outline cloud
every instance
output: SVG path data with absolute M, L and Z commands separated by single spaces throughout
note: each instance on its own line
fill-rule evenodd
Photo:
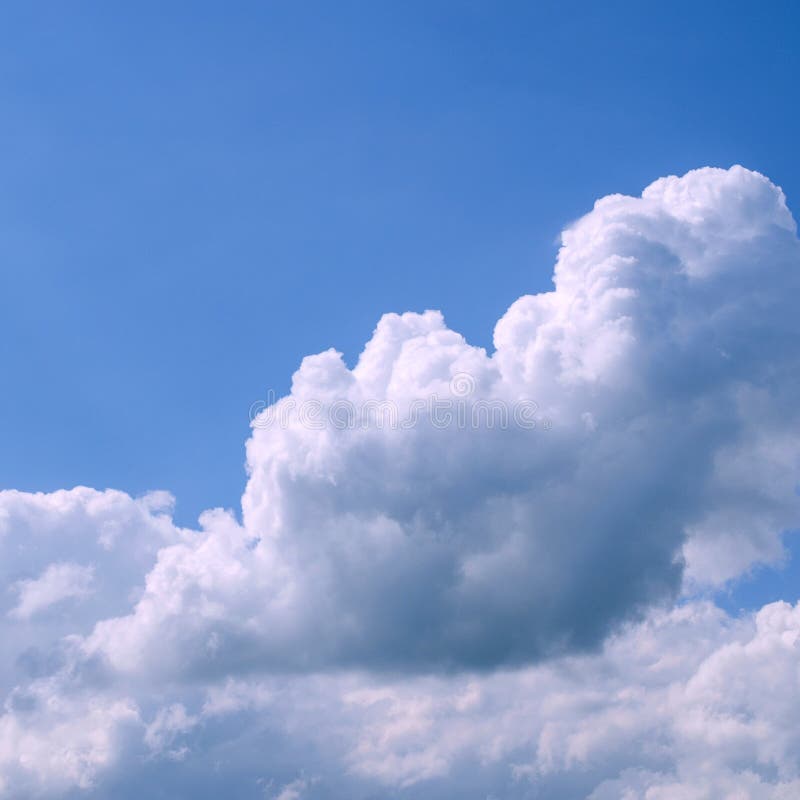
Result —
M 170 749 L 170 747 L 180 735 L 190 731 L 198 722 L 198 718 L 187 714 L 186 708 L 181 703 L 177 703 L 159 709 L 154 719 L 147 727 L 144 734 L 144 742 L 154 754 L 162 754 L 177 760 L 183 759 L 188 752 L 186 746 Z
M 85 797 L 136 797 L 153 787 L 174 786 L 168 797 L 217 797 L 224 785 L 238 797 L 255 798 L 302 790 L 304 798 L 395 797 L 407 798 L 502 797 L 507 799 L 576 797 L 594 800 L 684 798 L 695 800 L 789 800 L 800 787 L 800 734 L 795 723 L 800 709 L 800 604 L 773 603 L 753 614 L 734 619 L 707 602 L 698 601 L 654 613 L 611 636 L 600 653 L 568 656 L 516 670 L 408 676 L 358 672 L 288 675 L 260 675 L 171 689 L 170 705 L 157 706 L 165 691 L 158 685 L 139 686 L 139 705 L 109 690 L 83 694 L 62 682 L 37 681 L 29 696 L 16 696 L 2 724 L 22 736 L 6 737 L 0 760 L 15 786 L 61 787 L 74 783 L 85 787 Z M 142 758 L 138 740 L 164 759 Z M 68 733 L 65 752 L 57 742 Z
M 74 788 L 89 792 L 94 786 L 98 773 L 115 765 L 123 752 L 132 752 L 135 748 L 130 737 L 139 732 L 140 720 L 137 706 L 131 699 L 113 696 L 102 692 L 81 690 L 61 675 L 32 681 L 23 687 L 16 687 L 8 694 L 0 721 L 0 789 L 5 797 L 19 798 L 48 796 L 61 797 Z
M 598 646 L 618 625 L 677 595 L 683 585 L 716 585 L 782 553 L 781 534 L 798 521 L 798 413 L 800 398 L 797 298 L 800 246 L 781 191 L 762 176 L 737 166 L 729 170 L 705 169 L 655 182 L 640 197 L 608 196 L 563 234 L 551 292 L 518 299 L 496 325 L 494 354 L 470 345 L 435 312 L 385 315 L 352 370 L 334 350 L 306 358 L 293 378 L 291 394 L 257 417 L 247 449 L 249 479 L 243 498 L 243 524 L 219 512 L 205 516 L 201 534 L 162 550 L 134 613 L 99 624 L 86 646 L 121 670 L 208 675 L 239 669 L 306 670 L 349 667 L 425 671 L 517 665 Z M 534 403 L 539 426 L 462 424 L 435 419 L 431 398 L 463 406 L 470 421 L 475 405 Z M 399 421 L 381 425 L 364 410 L 389 409 Z M 342 409 L 360 424 L 335 424 Z
M 81 787 L 97 796 L 134 797 L 156 784 L 173 796 L 211 797 L 216 790 L 263 798 L 265 787 L 313 798 L 366 796 L 453 797 L 782 798 L 797 790 L 798 607 L 778 603 L 736 620 L 698 599 L 760 564 L 783 558 L 782 536 L 799 522 L 800 324 L 795 309 L 800 279 L 800 244 L 782 192 L 759 174 L 737 167 L 657 180 L 638 197 L 608 196 L 563 233 L 551 292 L 519 298 L 496 324 L 493 353 L 470 345 L 435 312 L 384 315 L 352 370 L 334 350 L 303 359 L 287 396 L 261 411 L 247 445 L 248 478 L 240 517 L 220 509 L 204 512 L 197 531 L 174 526 L 168 494 L 139 497 L 82 488 L 48 494 L 0 492 L 0 571 L 9 591 L 1 621 L 0 681 L 9 691 L 0 726 L 0 776 L 14 798 Z M 787 689 L 779 701 L 768 688 L 777 682 Z
M 652 617 L 609 641 L 602 655 L 571 659 L 519 672 L 364 689 L 344 696 L 363 713 L 349 759 L 354 769 L 394 786 L 436 777 L 449 778 L 453 768 L 475 759 L 487 768 L 499 761 L 522 783 L 512 796 L 525 796 L 525 784 L 539 785 L 543 797 L 558 796 L 557 787 L 566 776 L 578 781 L 582 791 L 569 796 L 622 797 L 627 789 L 632 797 L 723 797 L 738 775 L 747 774 L 769 796 L 783 784 L 798 786 L 798 735 L 793 720 L 799 710 L 798 667 L 800 656 L 800 608 L 779 603 L 766 607 L 754 617 L 736 623 L 706 604 L 696 604 Z
M 306 791 L 312 782 L 308 779 L 304 778 L 299 778 L 282 787 L 282 789 L 274 796 L 273 800 L 301 800 L 305 795 Z
M 10 616 L 26 620 L 52 606 L 70 598 L 81 598 L 90 594 L 95 570 L 90 566 L 83 566 L 69 562 L 50 564 L 38 578 L 19 581 L 11 587 L 19 593 L 18 605 L 9 612 Z
M 141 592 L 143 580 L 161 548 L 189 534 L 175 527 L 171 521 L 172 497 L 160 491 L 135 500 L 120 491 L 98 491 L 82 487 L 47 494 L 0 490 L 0 582 L 7 590 L 0 593 L 0 685 L 13 684 L 20 669 L 33 676 L 50 669 L 62 659 L 62 636 L 90 633 L 98 620 L 107 616 L 126 613 Z
M 800 607 L 777 602 L 741 619 L 733 619 L 707 602 L 696 602 L 665 612 L 656 612 L 612 637 L 599 654 L 567 657 L 519 670 L 444 676 L 388 677 L 364 673 L 246 680 L 225 688 L 238 698 L 235 714 L 242 711 L 248 692 L 259 714 L 249 721 L 254 728 L 270 717 L 284 720 L 282 735 L 302 738 L 306 753 L 321 749 L 340 759 L 340 773 L 324 787 L 320 797 L 344 797 L 342 774 L 358 775 L 363 795 L 441 798 L 467 796 L 609 798 L 788 798 L 800 785 L 800 738 L 795 721 L 800 710 Z M 217 710 L 206 713 L 206 735 L 213 737 Z

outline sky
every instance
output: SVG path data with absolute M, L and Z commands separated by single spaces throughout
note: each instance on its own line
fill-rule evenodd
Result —
M 0 796 L 88 798 L 236 796 L 280 800 L 383 798 L 786 800 L 800 793 L 799 686 L 800 474 L 797 293 L 800 277 L 797 77 L 800 12 L 794 3 L 264 3 L 14 3 L 0 10 L 0 565 L 4 654 L 0 661 Z M 415 402 L 446 396 L 468 412 L 489 403 L 512 415 L 509 427 L 431 425 L 430 406 L 413 426 L 339 428 L 330 408 L 362 414 L 369 403 L 386 404 L 404 420 Z M 311 408 L 329 415 L 320 428 L 302 416 Z M 783 706 L 763 687 L 785 685 Z
M 549 289 L 560 230 L 606 193 L 637 193 L 654 178 L 702 166 L 741 163 L 774 179 L 793 202 L 800 190 L 794 144 L 800 136 L 796 99 L 798 13 L 795 4 L 508 3 L 501 13 L 490 3 L 238 3 L 231 9 L 203 3 L 139 3 L 125 8 L 44 2 L 9 4 L 0 26 L 0 146 L 0 257 L 4 266 L 0 318 L 6 392 L 0 393 L 0 485 L 34 491 L 79 485 L 174 492 L 178 520 L 190 525 L 207 506 L 238 506 L 250 407 L 271 389 L 282 395 L 302 356 L 334 346 L 352 362 L 384 311 L 441 309 L 450 325 L 476 344 L 490 348 L 493 323 L 519 294 Z

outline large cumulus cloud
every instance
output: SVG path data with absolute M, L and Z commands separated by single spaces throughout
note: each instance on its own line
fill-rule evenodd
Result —
M 135 664 L 170 670 L 163 637 L 177 640 L 182 670 L 227 670 L 231 659 L 250 668 L 287 669 L 362 666 L 423 670 L 508 665 L 595 646 L 620 622 L 679 592 L 685 559 L 694 582 L 724 581 L 756 562 L 780 556 L 780 533 L 798 520 L 797 476 L 798 366 L 800 324 L 795 311 L 800 265 L 795 226 L 780 191 L 761 175 L 735 167 L 728 171 L 707 169 L 655 182 L 639 197 L 607 196 L 563 234 L 552 292 L 518 299 L 496 326 L 494 354 L 470 345 L 435 312 L 384 316 L 352 370 L 334 350 L 306 358 L 294 377 L 291 394 L 258 417 L 247 450 L 250 477 L 243 498 L 243 525 L 221 520 L 203 536 L 162 552 L 133 616 L 100 625 L 92 640 L 120 669 Z M 533 425 L 472 423 L 476 403 L 515 409 L 522 400 L 537 403 Z M 465 403 L 467 424 L 439 424 L 421 397 Z M 395 411 L 397 419 L 365 419 L 375 409 Z M 344 408 L 357 424 L 336 424 Z
M 781 559 L 783 534 L 798 522 L 800 326 L 795 310 L 800 278 L 800 244 L 782 192 L 759 174 L 735 166 L 657 180 L 638 197 L 609 196 L 564 232 L 550 292 L 518 299 L 496 325 L 493 353 L 470 345 L 435 312 L 385 315 L 352 370 L 334 350 L 304 359 L 289 394 L 256 416 L 247 449 L 248 479 L 239 520 L 231 511 L 206 511 L 196 532 L 177 528 L 169 517 L 170 498 L 158 493 L 135 501 L 120 492 L 0 493 L 0 534 L 5 582 L 3 682 L 10 690 L 0 725 L 0 773 L 17 794 L 111 781 L 119 798 L 134 784 L 131 765 L 160 780 L 179 767 L 209 779 L 193 753 L 224 752 L 231 714 L 246 728 L 236 774 L 270 797 L 350 797 L 386 787 L 412 796 L 451 796 L 456 785 L 505 796 L 678 797 L 723 797 L 738 782 L 748 798 L 787 798 L 797 787 L 796 743 L 783 707 L 758 688 L 760 680 L 783 679 L 797 701 L 797 609 L 779 604 L 738 622 L 699 602 L 669 612 L 675 598 L 722 586 L 758 563 Z M 73 726 L 87 733 L 58 748 Z

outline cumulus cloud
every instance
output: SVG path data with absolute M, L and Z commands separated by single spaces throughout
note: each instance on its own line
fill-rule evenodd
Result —
M 254 729 L 271 715 L 283 721 L 283 735 L 303 737 L 307 752 L 318 748 L 335 753 L 347 773 L 361 778 L 361 792 L 384 796 L 443 798 L 457 796 L 635 798 L 788 798 L 800 785 L 800 739 L 795 721 L 800 710 L 800 607 L 778 602 L 742 619 L 732 619 L 709 603 L 698 602 L 657 613 L 611 637 L 600 654 L 568 657 L 515 671 L 390 678 L 353 674 L 243 680 L 216 690 L 236 697 L 235 711 L 242 712 L 250 695 Z M 320 797 L 346 796 L 339 774 L 320 790 Z M 216 705 L 206 710 L 207 735 L 214 736 L 213 720 L 225 713 Z
M 12 588 L 17 591 L 19 596 L 18 603 L 9 613 L 10 616 L 22 619 L 27 619 L 44 610 L 69 598 L 80 598 L 90 594 L 94 571 L 92 567 L 83 566 L 69 562 L 50 564 L 38 578 L 18 581 Z
M 518 299 L 496 325 L 494 354 L 470 345 L 434 312 L 384 316 L 352 370 L 334 350 L 306 358 L 293 378 L 291 394 L 257 417 L 247 451 L 249 479 L 243 498 L 243 524 L 221 513 L 205 516 L 201 535 L 162 550 L 134 613 L 99 624 L 86 646 L 121 670 L 220 675 L 234 668 L 284 670 L 359 667 L 414 670 L 481 668 L 517 664 L 598 646 L 617 625 L 678 594 L 685 571 L 693 586 L 716 585 L 782 553 L 781 534 L 798 521 L 798 392 L 798 320 L 794 307 L 800 275 L 800 245 L 782 193 L 764 177 L 738 167 L 728 170 L 705 169 L 655 182 L 640 197 L 608 196 L 564 233 L 551 292 Z M 540 426 L 438 424 L 423 397 L 463 402 L 471 420 L 475 404 L 535 402 Z M 342 408 L 355 412 L 386 407 L 415 424 L 333 424 Z M 454 382 L 468 378 L 467 395 Z
M 45 494 L 0 490 L 0 582 L 5 590 L 0 593 L 0 686 L 14 686 L 21 676 L 36 678 L 51 673 L 65 662 L 65 636 L 89 635 L 98 621 L 109 615 L 126 614 L 141 594 L 144 576 L 153 564 L 161 548 L 190 534 L 174 526 L 170 517 L 173 501 L 167 493 L 157 492 L 135 499 L 120 491 L 98 491 L 82 487 Z
M 76 787 L 87 793 L 94 788 L 97 774 L 117 763 L 121 753 L 135 748 L 131 736 L 138 735 L 141 724 L 136 703 L 130 699 L 76 686 L 63 675 L 55 675 L 13 688 L 8 694 L 0 720 L 0 792 L 11 798 L 63 796 Z
M 738 621 L 692 598 L 783 555 L 782 536 L 798 522 L 800 326 L 795 310 L 800 270 L 800 244 L 782 192 L 759 174 L 735 166 L 656 180 L 640 197 L 609 196 L 564 232 L 550 292 L 519 298 L 496 324 L 493 353 L 470 345 L 435 312 L 385 315 L 352 370 L 334 350 L 303 359 L 289 393 L 254 419 L 241 519 L 224 510 L 207 511 L 196 531 L 179 529 L 170 519 L 171 498 L 158 492 L 141 499 L 83 488 L 46 495 L 0 492 L 0 568 L 9 591 L 2 632 L 8 639 L 0 677 L 12 691 L 0 724 L 0 771 L 7 785 L 37 788 L 117 780 L 98 789 L 122 798 L 144 779 L 167 780 L 172 768 L 194 776 L 191 797 L 211 790 L 209 763 L 239 780 L 238 797 L 269 791 L 323 798 L 390 792 L 429 798 L 480 792 L 482 797 L 782 798 L 797 790 L 798 608 L 779 603 Z M 53 747 L 52 731 L 82 721 L 93 734 L 55 760 L 29 755 Z M 765 688 L 776 680 L 787 688 L 781 703 Z
M 340 692 L 344 717 L 350 717 L 352 740 L 346 759 L 352 769 L 392 787 L 433 780 L 430 796 L 447 796 L 456 769 L 469 774 L 465 765 L 479 763 L 487 774 L 501 764 L 510 786 L 502 796 L 531 797 L 534 785 L 543 797 L 703 797 L 777 797 L 799 787 L 798 733 L 794 721 L 800 708 L 798 668 L 800 656 L 800 608 L 779 602 L 736 622 L 708 604 L 697 603 L 651 617 L 610 639 L 601 655 L 565 658 L 555 663 L 513 672 L 364 685 Z
M 95 693 L 94 708 L 74 687 L 35 685 L 33 702 L 18 697 L 4 722 L 30 737 L 24 753 L 50 754 L 46 769 L 30 757 L 22 762 L 20 745 L 0 761 L 39 786 L 83 785 L 87 797 L 132 796 L 181 776 L 172 797 L 218 797 L 220 784 L 242 797 L 270 797 L 296 791 L 304 798 L 392 797 L 440 799 L 456 797 L 538 798 L 736 800 L 789 800 L 800 787 L 800 736 L 796 723 L 800 709 L 800 604 L 775 603 L 745 617 L 733 618 L 706 601 L 649 614 L 646 620 L 625 626 L 595 654 L 569 656 L 516 670 L 406 676 L 359 672 L 251 676 L 171 690 L 185 701 L 157 707 L 162 689 L 139 686 L 139 706 L 107 691 Z M 56 736 L 67 733 L 61 713 L 84 735 L 73 737 L 61 758 Z M 133 738 L 137 730 L 142 741 L 163 760 L 142 759 Z M 76 698 L 49 708 L 44 701 L 50 691 Z

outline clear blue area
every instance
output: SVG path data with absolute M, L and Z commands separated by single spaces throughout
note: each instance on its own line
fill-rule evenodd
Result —
M 785 557 L 781 563 L 773 566 L 760 566 L 753 569 L 751 573 L 736 580 L 727 591 L 720 592 L 714 599 L 716 603 L 730 613 L 735 614 L 743 610 L 750 610 L 759 608 L 767 603 L 778 601 L 784 601 L 794 603 L 800 600 L 800 531 L 793 531 L 786 534 L 784 539 Z
M 177 494 L 179 520 L 189 524 L 205 506 L 239 504 L 249 406 L 270 388 L 283 392 L 302 356 L 335 345 L 352 361 L 382 312 L 435 307 L 474 343 L 490 346 L 493 322 L 518 295 L 548 288 L 559 230 L 607 192 L 637 193 L 654 178 L 703 165 L 746 164 L 782 184 L 794 209 L 800 212 L 800 113 L 797 98 L 800 5 L 794 2 L 546 3 L 512 2 L 201 2 L 66 2 L 6 3 L 0 11 L 0 375 L 0 486 L 42 491 L 82 484 L 139 492 L 163 487 Z

